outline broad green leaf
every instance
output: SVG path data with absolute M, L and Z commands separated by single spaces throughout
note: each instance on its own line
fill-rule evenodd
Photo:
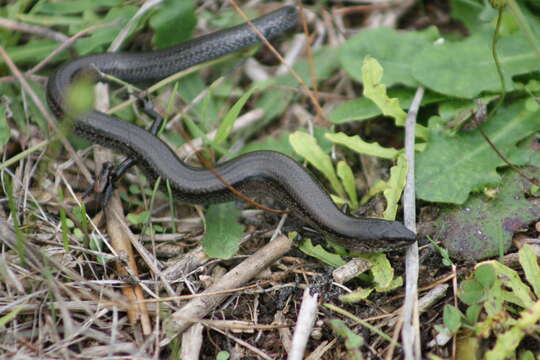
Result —
M 238 250 L 240 241 L 244 230 L 244 228 L 238 221 L 241 212 L 236 208 L 233 202 L 209 206 L 205 216 L 206 222 L 206 231 L 202 241 L 204 251 L 208 256 L 223 259 L 227 259 L 235 255 Z
M 335 143 L 345 146 L 354 151 L 358 153 L 392 160 L 396 158 L 400 151 L 393 148 L 387 148 L 380 146 L 377 142 L 369 143 L 364 141 L 357 135 L 353 136 L 349 136 L 345 134 L 340 132 L 341 133 L 327 133 L 325 136 L 326 138 Z
M 355 179 L 352 170 L 345 161 L 339 161 L 337 165 L 337 173 L 343 184 L 346 192 L 350 201 L 351 208 L 354 210 L 358 208 L 358 201 L 356 187 Z
M 235 104 L 231 108 L 227 113 L 222 121 L 219 126 L 214 141 L 215 144 L 220 144 L 224 142 L 228 137 L 239 114 L 241 110 L 254 91 L 256 87 L 252 87 L 249 91 L 245 92 Z
M 492 287 L 495 280 L 496 275 L 494 270 L 493 267 L 488 264 L 482 264 L 477 267 L 474 274 L 475 278 L 484 288 L 484 289 L 488 289 Z
M 322 173 L 329 180 L 332 187 L 340 197 L 344 197 L 344 190 L 336 175 L 331 159 L 319 146 L 313 137 L 305 133 L 297 131 L 289 136 L 289 140 L 295 152 L 303 157 L 313 166 Z
M 387 186 L 383 193 L 387 203 L 383 215 L 386 220 L 394 220 L 396 216 L 398 208 L 398 204 L 405 186 L 408 166 L 404 155 L 400 154 L 397 160 L 397 164 L 390 169 L 390 177 L 387 183 Z
M 153 14 L 149 21 L 149 25 L 153 29 L 154 33 L 152 41 L 158 48 L 164 48 L 181 43 L 191 38 L 191 33 L 197 21 L 194 11 L 195 9 L 192 0 L 184 0 L 182 1 L 166 1 L 161 4 L 159 10 Z
M 305 239 L 299 247 L 300 250 L 306 254 L 315 258 L 333 267 L 338 267 L 343 265 L 346 263 L 339 255 L 328 252 L 320 245 L 313 246 L 313 245 L 310 239 Z
M 461 282 L 459 294 L 458 295 L 460 300 L 464 303 L 468 305 L 473 305 L 481 300 L 484 294 L 484 289 L 478 281 L 474 279 L 469 279 Z
M 383 69 L 376 59 L 369 56 L 365 56 L 362 67 L 362 80 L 364 85 L 363 94 L 377 105 L 381 110 L 384 115 L 394 118 L 397 126 L 404 126 L 407 115 L 402 109 L 397 98 L 389 98 L 387 94 L 386 87 L 381 81 L 383 74 Z
M 461 320 L 463 316 L 461 312 L 455 307 L 448 304 L 444 306 L 443 313 L 443 321 L 445 326 L 454 334 L 458 331 L 461 326 Z
M 518 173 L 509 172 L 504 178 L 494 198 L 487 198 L 483 195 L 474 195 L 461 207 L 448 207 L 443 210 L 436 222 L 439 233 L 445 247 L 453 258 L 471 260 L 488 258 L 498 255 L 500 251 L 505 251 L 510 247 L 514 233 L 525 227 L 540 216 L 540 206 L 528 200 L 526 195 L 530 186 Z M 534 176 L 540 174 L 539 170 L 533 173 L 524 168 L 523 170 Z
M 358 81 L 362 81 L 361 68 L 361 61 L 368 55 L 377 59 L 385 70 L 382 82 L 388 86 L 398 84 L 402 84 L 413 87 L 418 85 L 417 81 L 412 77 L 411 70 L 411 65 L 414 60 L 422 49 L 429 46 L 438 36 L 437 30 L 433 27 L 421 32 L 401 32 L 388 28 L 383 27 L 374 29 L 363 31 L 352 37 L 342 46 L 340 57 L 343 67 L 351 77 Z
M 451 96 L 462 98 L 475 98 L 483 91 L 494 92 L 499 92 L 501 88 L 500 82 L 491 53 L 491 33 L 474 35 L 464 41 L 456 42 L 447 42 L 441 45 L 436 45 L 428 47 L 415 56 L 412 67 L 413 75 L 422 85 L 434 91 Z M 497 47 L 507 90 L 514 89 L 512 76 L 538 70 L 538 59 L 525 38 L 520 34 L 500 38 Z
M 496 168 L 505 164 L 497 155 L 481 135 L 478 130 L 460 133 L 454 136 L 449 136 L 439 118 L 434 117 L 430 121 L 430 139 L 425 150 L 417 155 L 416 170 L 416 183 L 417 197 L 427 201 L 460 204 L 465 202 L 471 191 L 479 190 L 485 186 L 500 183 L 500 176 L 496 173 Z M 540 111 L 530 112 L 525 109 L 524 101 L 519 101 L 507 107 L 500 108 L 495 116 L 482 126 L 484 131 L 501 153 L 506 155 L 516 149 L 517 142 L 540 129 Z
M 470 33 L 475 33 L 488 26 L 488 22 L 492 21 L 497 14 L 497 13 L 485 0 L 451 0 L 451 14 L 452 18 L 461 21 L 466 26 Z M 491 24 L 490 28 L 494 26 Z
M 537 298 L 540 298 L 540 268 L 538 264 L 538 257 L 529 245 L 526 244 L 520 249 L 519 253 L 520 263 L 524 271 L 526 278 L 529 283 L 533 288 Z

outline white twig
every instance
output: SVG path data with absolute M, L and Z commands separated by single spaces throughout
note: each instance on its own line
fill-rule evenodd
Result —
M 313 295 L 310 293 L 312 289 L 308 287 L 304 290 L 303 298 L 294 333 L 291 348 L 289 351 L 289 360 L 300 360 L 304 358 L 304 352 L 315 322 L 317 316 L 318 304 L 318 293 Z
M 402 341 L 405 359 L 409 360 L 421 358 L 420 347 L 418 312 L 418 301 L 417 286 L 419 266 L 418 251 L 418 246 L 416 242 L 408 248 L 406 256 L 406 286 L 405 297 L 402 314 L 403 318 Z M 408 113 L 405 131 L 405 149 L 408 166 L 407 181 L 403 197 L 404 207 L 404 221 L 407 228 L 416 233 L 415 186 L 415 181 L 414 170 L 415 166 L 414 151 L 416 120 L 417 113 L 424 93 L 424 88 L 418 88 Z

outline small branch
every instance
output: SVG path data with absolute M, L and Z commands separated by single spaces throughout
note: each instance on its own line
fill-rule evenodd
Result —
M 303 298 L 294 333 L 291 348 L 289 351 L 289 360 L 299 360 L 304 359 L 304 353 L 310 336 L 317 317 L 318 303 L 318 293 L 311 294 L 312 289 L 308 286 L 304 291 Z
M 15 21 L 5 18 L 0 18 L 0 26 L 7 29 L 17 31 L 34 34 L 44 37 L 52 39 L 57 42 L 62 43 L 68 40 L 67 36 L 61 33 L 48 29 L 48 28 L 35 25 L 31 25 Z
M 418 326 L 414 327 L 414 323 L 418 324 L 418 300 L 417 287 L 419 267 L 418 245 L 416 242 L 408 248 L 406 256 L 406 290 L 402 314 L 403 318 L 402 341 L 405 357 L 406 360 L 421 359 L 420 340 L 420 334 Z M 420 87 L 417 90 L 407 116 L 405 134 L 405 151 L 408 165 L 407 180 L 403 197 L 404 209 L 404 218 L 405 226 L 416 233 L 415 185 L 415 178 L 414 174 L 415 162 L 415 155 L 414 151 L 416 120 L 417 115 L 424 93 L 424 89 Z
M 230 294 L 225 291 L 241 286 L 258 274 L 262 270 L 270 265 L 290 250 L 292 241 L 285 236 L 278 236 L 276 239 L 270 242 L 234 268 L 222 277 L 219 281 L 208 288 L 197 297 L 192 300 L 165 320 L 164 329 L 166 334 L 170 334 L 159 345 L 164 346 L 184 331 L 195 322 L 208 314 L 226 299 Z M 208 295 L 217 292 L 226 292 L 220 295 Z

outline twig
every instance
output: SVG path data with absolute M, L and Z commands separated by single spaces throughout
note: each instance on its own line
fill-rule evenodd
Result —
M 418 245 L 416 242 L 407 249 L 406 258 L 406 293 L 404 301 L 402 316 L 403 316 L 402 343 L 406 360 L 421 359 L 420 338 L 420 334 L 418 326 L 414 327 L 414 323 L 418 324 L 418 300 L 417 287 L 419 266 L 418 249 Z M 405 132 L 405 151 L 408 165 L 407 180 L 403 197 L 404 209 L 404 220 L 405 226 L 416 233 L 415 185 L 415 180 L 414 171 L 415 163 L 414 150 L 416 119 L 419 107 L 424 93 L 424 89 L 420 87 L 417 90 L 407 116 Z
M 68 40 L 67 36 L 63 34 L 49 29 L 45 27 L 35 25 L 31 25 L 15 21 L 5 18 L 0 18 L 0 27 L 3 27 L 7 29 L 28 33 L 35 34 L 44 37 L 50 38 L 57 42 L 62 43 Z
M 164 328 L 166 333 L 169 334 L 159 345 L 163 346 L 167 345 L 171 340 L 190 326 L 199 319 L 203 317 L 210 312 L 228 297 L 228 294 L 208 296 L 203 295 L 220 291 L 226 291 L 231 288 L 240 286 L 245 283 L 258 274 L 261 270 L 265 268 L 281 257 L 291 249 L 292 241 L 285 236 L 280 236 L 270 242 L 227 273 L 217 282 L 200 294 L 200 296 L 192 300 L 165 320 Z
M 308 286 L 304 291 L 302 303 L 296 324 L 291 347 L 288 358 L 291 360 L 300 360 L 304 358 L 305 349 L 317 317 L 318 303 L 318 293 L 311 294 L 312 289 Z

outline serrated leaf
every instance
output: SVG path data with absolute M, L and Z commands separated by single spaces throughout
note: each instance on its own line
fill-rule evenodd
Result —
M 205 216 L 206 222 L 206 231 L 202 241 L 204 252 L 211 257 L 223 259 L 227 259 L 235 255 L 238 250 L 240 241 L 243 233 L 244 227 L 238 221 L 241 212 L 235 207 L 235 203 L 228 203 L 209 206 Z
M 540 298 L 540 268 L 538 264 L 538 257 L 529 245 L 525 244 L 519 251 L 519 260 L 522 267 L 524 271 L 526 279 L 533 288 L 537 298 Z
M 379 28 L 363 31 L 349 39 L 342 47 L 340 55 L 340 59 L 344 69 L 352 77 L 358 81 L 362 81 L 360 60 L 369 55 L 377 59 L 385 69 L 385 73 L 382 80 L 388 87 L 397 84 L 402 84 L 414 87 L 418 85 L 417 81 L 412 77 L 411 70 L 411 65 L 414 59 L 422 48 L 429 46 L 438 36 L 438 32 L 434 27 L 422 32 L 401 32 L 388 28 L 381 27 Z
M 507 288 L 511 288 L 514 295 L 520 300 L 521 304 L 517 304 L 525 308 L 529 308 L 533 306 L 534 303 L 531 297 L 530 293 L 530 289 L 521 280 L 518 273 L 514 270 L 498 262 L 494 261 L 488 261 L 493 267 L 498 277 Z
M 397 162 L 390 170 L 390 177 L 387 183 L 387 186 L 383 193 L 386 200 L 386 209 L 384 210 L 383 217 L 388 220 L 394 220 L 396 216 L 398 208 L 398 204 L 405 186 L 408 167 L 404 154 L 399 154 Z
M 358 153 L 392 160 L 396 158 L 400 151 L 393 148 L 387 148 L 380 146 L 377 142 L 369 143 L 364 141 L 357 135 L 353 136 L 349 136 L 343 133 L 327 133 L 325 136 L 326 138 L 335 143 L 343 145 L 354 151 Z
M 313 137 L 306 133 L 297 131 L 289 136 L 289 140 L 295 152 L 303 157 L 313 166 L 322 173 L 329 180 L 332 187 L 340 197 L 344 197 L 344 190 L 336 175 L 332 162 L 329 156 L 322 150 Z
M 386 87 L 381 81 L 383 74 L 383 69 L 376 59 L 367 55 L 364 59 L 362 67 L 362 80 L 364 85 L 363 94 L 368 98 L 374 102 L 384 115 L 389 116 L 395 119 L 396 125 L 400 126 L 404 126 L 407 115 L 402 109 L 397 98 L 389 98 L 387 94 Z
M 449 136 L 439 118 L 432 118 L 429 123 L 430 133 L 426 149 L 417 155 L 416 170 L 416 183 L 417 197 L 427 201 L 461 204 L 465 202 L 470 192 L 488 185 L 493 185 L 500 182 L 500 177 L 496 171 L 497 167 L 505 164 L 498 156 L 477 130 L 460 133 L 454 136 Z M 482 125 L 484 131 L 503 156 L 515 150 L 517 142 L 540 129 L 540 112 L 530 112 L 525 109 L 523 100 L 504 108 L 500 108 L 496 115 L 486 123 Z
M 412 73 L 415 79 L 424 86 L 442 94 L 462 98 L 476 98 L 482 91 L 499 92 L 501 88 L 500 82 L 492 56 L 491 49 L 491 33 L 478 34 L 459 42 L 445 42 L 445 44 L 428 47 L 416 54 L 412 67 Z M 537 70 L 538 62 L 534 51 L 529 45 L 524 36 L 519 33 L 499 39 L 497 46 L 501 67 L 507 90 L 514 89 L 512 76 Z

